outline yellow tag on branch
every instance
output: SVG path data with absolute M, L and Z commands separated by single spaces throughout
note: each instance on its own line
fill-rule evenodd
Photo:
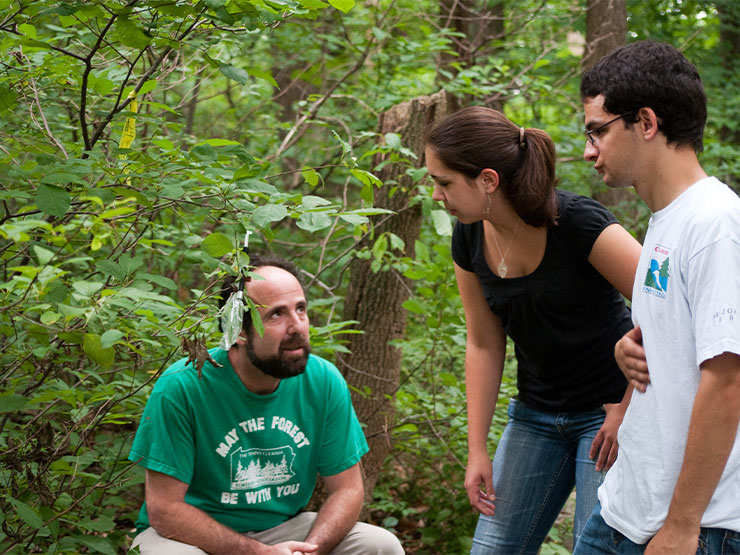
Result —
M 126 120 L 119 144 L 119 148 L 130 148 L 136 135 L 135 124 L 135 118 L 129 116 Z M 138 105 L 134 91 L 128 94 L 131 99 L 130 106 L 130 112 L 137 113 Z

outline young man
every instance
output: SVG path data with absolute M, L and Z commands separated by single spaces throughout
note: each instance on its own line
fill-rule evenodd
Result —
M 698 544 L 709 553 L 740 553 L 740 313 L 740 199 L 726 185 L 706 175 L 698 161 L 706 118 L 706 98 L 697 69 L 672 46 L 646 40 L 616 49 L 583 75 L 581 90 L 588 139 L 584 154 L 610 187 L 633 187 L 652 212 L 635 280 L 632 302 L 634 328 L 615 346 L 618 364 L 636 389 L 618 434 L 620 454 L 599 490 L 599 501 L 576 546 L 575 553 L 697 553 Z
M 307 303 L 296 267 L 283 259 L 250 257 L 259 277 L 247 282 L 245 292 L 255 303 L 265 329 L 260 337 L 247 314 L 239 337 L 229 350 L 213 349 L 201 375 L 183 359 L 172 366 L 158 379 L 146 408 L 129 457 L 146 467 L 146 500 L 139 517 L 135 542 L 144 554 L 213 554 L 404 553 L 396 537 L 384 529 L 356 522 L 364 499 L 359 460 L 369 450 L 350 400 L 348 387 L 334 365 L 310 353 Z M 329 495 L 318 513 L 301 512 L 314 491 L 317 473 L 322 475 Z

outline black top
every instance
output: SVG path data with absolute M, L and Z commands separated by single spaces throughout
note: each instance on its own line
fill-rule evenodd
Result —
M 587 261 L 593 245 L 604 228 L 616 222 L 616 218 L 604 207 L 594 200 L 565 191 L 557 190 L 558 225 L 548 228 L 546 249 L 540 265 L 530 275 L 502 280 L 486 264 L 483 246 L 484 229 L 482 221 L 471 224 L 456 223 L 452 240 L 452 254 L 455 262 L 463 269 L 475 273 L 480 281 L 486 301 L 493 312 L 500 317 L 505 332 L 514 342 L 518 368 L 517 382 L 520 399 L 538 409 L 555 412 L 588 410 L 597 408 L 606 403 L 620 402 L 626 387 L 626 381 L 616 364 L 613 354 L 614 345 L 632 326 L 630 313 L 621 294 Z

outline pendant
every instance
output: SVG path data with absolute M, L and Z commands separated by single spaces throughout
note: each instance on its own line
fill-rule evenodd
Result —
M 508 267 L 505 262 L 503 258 L 502 258 L 498 266 L 498 273 L 501 278 L 505 278 L 508 271 Z

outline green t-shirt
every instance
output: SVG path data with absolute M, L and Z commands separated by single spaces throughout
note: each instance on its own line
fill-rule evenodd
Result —
M 230 365 L 226 351 L 214 348 L 209 352 L 221 368 L 205 363 L 200 380 L 196 370 L 183 359 L 168 368 L 158 380 L 147 403 L 129 458 L 149 469 L 169 475 L 189 485 L 184 501 L 206 512 L 217 521 L 239 532 L 262 531 L 278 525 L 295 515 L 308 503 L 314 489 L 317 473 L 326 476 L 337 474 L 356 464 L 369 448 L 352 406 L 346 382 L 332 363 L 311 354 L 304 374 L 281 381 L 277 389 L 269 395 L 255 394 L 246 389 Z M 139 532 L 147 528 L 149 523 L 144 503 L 136 525 Z

